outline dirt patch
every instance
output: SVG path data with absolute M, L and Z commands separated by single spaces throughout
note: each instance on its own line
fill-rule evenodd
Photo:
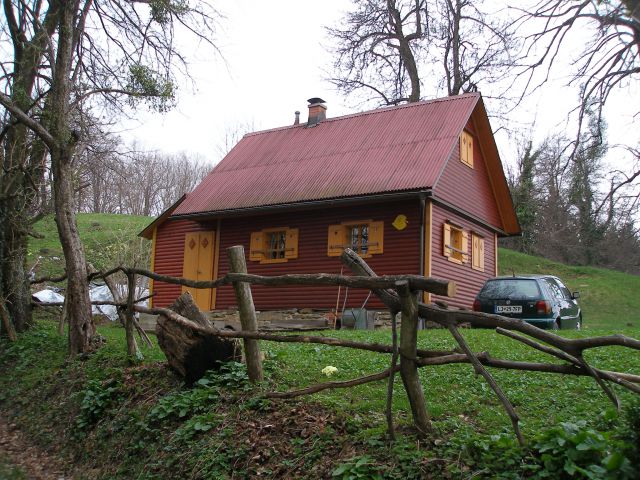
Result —
M 30 444 L 24 434 L 19 430 L 15 424 L 8 423 L 6 419 L 0 416 L 0 451 L 3 455 L 3 460 L 8 460 L 9 463 L 19 468 L 25 472 L 27 478 L 31 480 L 62 480 L 73 479 L 72 475 L 68 474 L 71 470 L 70 466 L 65 464 L 58 458 Z

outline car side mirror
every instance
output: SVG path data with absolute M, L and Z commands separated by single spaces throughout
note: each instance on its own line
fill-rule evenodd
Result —
M 575 299 L 579 299 L 580 297 L 580 292 L 577 291 L 572 293 L 572 298 Z

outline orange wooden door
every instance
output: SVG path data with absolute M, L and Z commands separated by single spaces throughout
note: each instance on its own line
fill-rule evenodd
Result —
M 213 279 L 213 269 L 215 245 L 215 232 L 203 232 L 187 233 L 185 237 L 183 272 L 183 277 L 189 279 L 199 281 Z M 181 290 L 190 292 L 199 308 L 204 311 L 211 310 L 212 289 L 196 289 L 184 286 Z

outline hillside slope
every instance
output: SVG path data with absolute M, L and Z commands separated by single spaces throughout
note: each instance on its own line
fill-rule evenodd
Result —
M 600 268 L 580 266 L 569 266 L 540 257 L 531 256 L 500 247 L 499 252 L 499 275 L 524 274 L 548 274 L 555 275 L 561 278 L 572 292 L 579 291 L 581 296 L 579 302 L 583 310 L 584 328 L 622 329 L 640 325 L 640 276 L 631 275 L 617 271 Z
M 138 261 L 138 265 L 147 267 L 150 250 L 150 241 L 136 237 L 140 231 L 153 220 L 153 217 L 111 214 L 78 214 L 77 219 L 80 236 L 84 244 L 87 261 L 93 264 L 98 269 L 113 267 L 119 263 L 128 264 L 134 259 Z M 34 224 L 34 230 L 44 238 L 30 238 L 28 264 L 30 268 L 35 265 L 34 271 L 37 277 L 63 274 L 64 270 L 64 262 L 54 217 L 50 215 Z

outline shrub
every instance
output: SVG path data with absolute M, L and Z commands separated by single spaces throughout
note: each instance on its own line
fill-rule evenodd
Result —
M 533 445 L 533 452 L 539 459 L 543 466 L 542 470 L 537 473 L 533 478 L 574 479 L 631 479 L 635 476 L 630 460 L 624 455 L 625 443 L 615 439 L 609 433 L 602 433 L 586 427 L 586 422 L 581 421 L 574 423 L 564 422 L 538 436 Z

